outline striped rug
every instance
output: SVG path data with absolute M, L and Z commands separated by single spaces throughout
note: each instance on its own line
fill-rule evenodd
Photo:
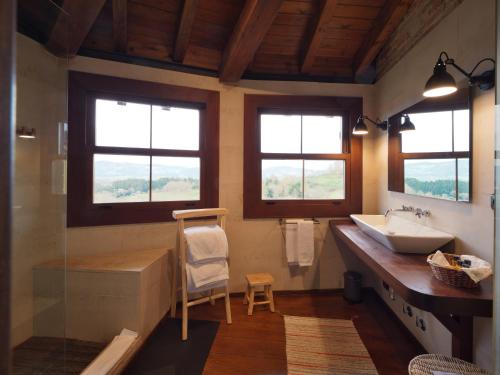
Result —
M 293 375 L 333 374 L 338 375 L 378 375 L 377 371 L 354 325 L 351 320 L 327 319 L 291 316 L 284 316 L 286 336 L 286 347 L 288 374 Z

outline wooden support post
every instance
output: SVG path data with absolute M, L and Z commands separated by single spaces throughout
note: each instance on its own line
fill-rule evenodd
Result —
M 188 316 L 188 304 L 187 281 L 186 271 L 185 264 L 186 264 L 185 257 L 186 259 L 185 250 L 185 241 L 183 240 L 184 226 L 184 220 L 180 218 L 178 225 L 179 246 L 179 250 L 181 259 L 181 273 L 182 295 L 182 339 L 183 341 L 187 340 Z
M 179 246 L 179 235 L 177 232 L 176 239 L 176 246 L 173 252 L 173 258 L 172 281 L 171 304 L 170 314 L 171 318 L 175 318 L 176 314 L 177 296 L 178 292 L 178 281 L 177 270 L 179 266 L 179 256 L 178 252 Z
M 473 362 L 473 316 L 466 316 L 446 315 L 434 314 L 439 321 L 452 333 L 452 356 L 469 362 Z

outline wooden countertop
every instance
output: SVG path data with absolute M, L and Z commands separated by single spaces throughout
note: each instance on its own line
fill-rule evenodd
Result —
M 161 249 L 143 250 L 95 255 L 81 256 L 71 256 L 66 259 L 61 258 L 49 260 L 34 267 L 38 269 L 66 269 L 70 271 L 101 272 L 141 272 L 167 253 L 168 249 Z
M 465 316 L 479 316 L 492 317 L 492 301 L 493 297 L 491 277 L 481 282 L 478 288 L 473 289 L 455 288 L 447 285 L 433 277 L 431 270 L 426 261 L 427 255 L 419 255 L 395 253 L 361 231 L 354 223 L 330 221 L 330 227 L 337 243 L 342 251 L 347 250 L 351 251 L 382 279 L 390 285 L 400 297 L 417 308 L 437 314 L 453 314 Z

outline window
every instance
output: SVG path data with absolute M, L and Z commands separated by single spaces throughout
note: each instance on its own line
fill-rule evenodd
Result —
M 326 217 L 340 215 L 345 216 L 352 212 L 361 212 L 361 139 L 355 137 L 351 138 L 351 125 L 357 115 L 362 112 L 362 102 L 360 98 L 245 95 L 245 155 L 244 186 L 244 214 L 245 218 L 268 217 Z
M 468 105 L 468 89 L 463 89 L 450 98 L 436 99 L 428 99 L 404 111 L 415 125 L 415 131 L 398 134 L 396 125 L 390 130 L 389 144 L 389 163 L 397 172 L 389 170 L 389 184 L 390 190 L 429 197 L 457 201 L 470 201 L 471 137 L 471 115 Z M 398 125 L 401 113 L 391 118 L 391 124 Z M 398 168 L 401 172 L 397 173 Z
M 180 108 L 111 100 L 95 99 L 95 141 L 96 151 L 93 155 L 93 203 L 141 202 L 164 201 L 200 201 L 200 157 L 184 156 L 163 156 L 163 150 L 176 150 L 180 155 L 183 150 L 199 151 L 199 141 L 200 110 L 195 108 Z
M 217 206 L 218 196 L 218 93 L 204 90 L 194 89 L 71 72 L 70 81 L 68 200 L 68 226 L 117 224 L 162 221 L 172 220 L 171 210 Z
M 345 195 L 344 172 L 345 160 L 307 160 L 308 154 L 342 154 L 342 116 L 308 115 L 285 115 L 260 113 L 260 136 L 261 152 L 264 158 L 261 160 L 262 200 L 295 199 L 343 199 Z M 281 159 L 266 159 L 264 154 L 274 154 L 277 153 L 285 153 L 287 158 Z M 291 156 L 299 158 L 292 160 L 288 159 Z M 283 134 L 288 134 L 284 138 Z

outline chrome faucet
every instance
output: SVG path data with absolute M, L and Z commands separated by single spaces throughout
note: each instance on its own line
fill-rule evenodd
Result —
M 420 208 L 416 208 L 415 213 L 415 215 L 419 218 L 421 218 L 423 216 L 425 217 L 429 217 L 431 214 L 430 210 L 424 210 Z
M 403 206 L 399 209 L 390 209 L 390 208 L 386 210 L 384 216 L 386 217 L 392 212 L 398 212 L 396 211 L 405 212 L 413 212 L 414 210 L 415 209 L 411 206 L 409 206 L 401 205 Z

